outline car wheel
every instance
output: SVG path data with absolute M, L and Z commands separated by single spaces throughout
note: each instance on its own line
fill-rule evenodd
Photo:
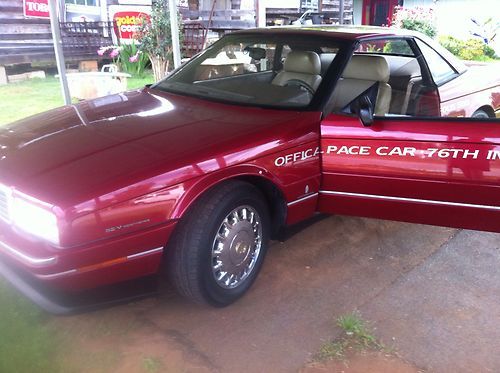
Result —
M 472 118 L 482 118 L 486 119 L 490 118 L 490 117 L 487 112 L 486 112 L 482 110 L 477 110 L 472 114 Z
M 180 222 L 169 245 L 167 269 L 171 282 L 181 295 L 198 303 L 206 303 L 221 307 L 231 304 L 243 295 L 251 286 L 261 268 L 267 249 L 269 238 L 269 215 L 267 206 L 261 193 L 249 183 L 234 181 L 211 190 L 202 197 Z

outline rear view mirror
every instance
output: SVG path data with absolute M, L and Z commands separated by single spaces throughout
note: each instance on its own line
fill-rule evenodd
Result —
M 363 126 L 368 127 L 372 125 L 374 120 L 374 110 L 373 105 L 370 99 L 367 95 L 364 95 L 359 98 L 353 106 L 353 110 L 355 114 L 357 114 L 363 125 Z

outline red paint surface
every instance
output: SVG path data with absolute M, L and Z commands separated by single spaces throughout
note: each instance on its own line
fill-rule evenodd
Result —
M 165 222 L 175 222 L 204 191 L 227 179 L 242 176 L 252 176 L 265 179 L 277 186 L 287 201 L 293 201 L 309 193 L 318 192 L 320 183 L 319 156 L 297 161 L 294 165 L 276 166 L 276 157 L 319 147 L 319 113 L 246 108 L 210 102 L 144 89 L 54 110 L 3 129 L 2 149 L 1 154 L 2 183 L 52 206 L 60 221 L 62 248 L 56 248 L 33 238 L 28 239 L 14 232 L 7 224 L 0 222 L 2 235 L 0 240 L 34 258 L 57 257 L 57 264 L 30 270 L 36 275 L 54 274 L 165 246 L 174 226 Z M 126 263 L 95 271 L 93 278 L 89 273 L 73 275 L 70 283 L 64 278 L 49 280 L 61 286 L 77 289 L 86 288 L 101 281 L 109 283 L 108 273 L 119 271 L 112 279 L 138 276 L 136 261 L 130 266 Z M 288 220 L 293 221 L 313 215 L 316 205 L 310 201 L 305 206 L 299 204 L 290 208 Z M 144 267 L 143 276 L 159 266 L 161 255 L 154 255 L 155 265 Z M 235 126 L 234 117 L 240 117 L 239 123 Z
M 322 124 L 322 163 L 323 179 L 322 190 L 469 204 L 480 205 L 500 206 L 497 196 L 500 191 L 500 159 L 492 159 L 491 151 L 500 151 L 500 132 L 492 122 L 453 122 L 442 120 L 413 121 L 395 120 L 378 120 L 370 127 L 364 127 L 357 118 L 331 115 Z M 431 205 L 412 202 L 383 201 L 357 197 L 322 195 L 320 201 L 321 211 L 426 223 L 500 231 L 498 220 L 500 211 Z M 326 154 L 328 146 L 346 147 L 356 154 L 334 153 Z M 358 154 L 360 145 L 368 154 Z M 482 218 L 495 218 L 487 223 Z M 393 155 L 387 155 L 396 148 Z M 411 151 L 404 152 L 404 147 Z

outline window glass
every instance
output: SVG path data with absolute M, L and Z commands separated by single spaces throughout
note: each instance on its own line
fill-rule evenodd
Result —
M 429 68 L 434 81 L 438 85 L 443 82 L 458 74 L 455 71 L 439 54 L 426 44 L 417 39 L 415 39 L 418 47 L 426 61 Z
M 339 53 L 339 46 L 345 43 L 331 38 L 312 38 L 305 36 L 290 35 L 246 34 L 232 34 L 224 37 L 186 64 L 174 74 L 152 87 L 154 88 L 176 93 L 225 102 L 252 105 L 278 107 L 307 107 L 314 97 L 328 68 Z
M 65 0 L 65 3 L 68 4 L 72 4 L 88 6 L 97 6 L 99 5 L 98 0 Z
M 389 54 L 402 55 L 413 56 L 414 54 L 411 48 L 408 43 L 406 39 L 388 39 L 386 40 L 380 40 L 364 41 L 359 44 L 357 50 L 356 48 L 356 53 L 366 53 Z
M 273 71 L 274 58 L 276 49 L 276 44 L 270 44 L 260 43 L 244 45 L 239 44 L 229 44 L 220 49 L 218 53 L 213 57 L 205 59 L 198 68 L 197 80 L 206 80 L 267 71 Z

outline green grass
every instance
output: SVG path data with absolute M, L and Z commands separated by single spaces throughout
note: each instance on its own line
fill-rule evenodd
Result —
M 315 360 L 322 361 L 333 359 L 344 360 L 347 351 L 350 350 L 362 351 L 367 350 L 381 350 L 385 348 L 372 334 L 367 322 L 361 318 L 360 313 L 355 311 L 349 314 L 343 315 L 336 319 L 335 324 L 342 329 L 342 335 L 335 340 L 324 343 L 315 355 Z
M 0 101 L 0 125 L 9 123 L 22 118 L 32 115 L 63 105 L 63 101 L 58 80 L 53 77 L 45 79 L 35 79 L 28 81 L 16 83 L 0 86 L 0 97 L 3 97 Z
M 0 126 L 45 111 L 64 105 L 63 104 L 59 80 L 53 77 L 48 77 L 45 79 L 35 79 L 27 81 L 0 86 L 0 97 L 3 97 L 0 101 Z M 133 89 L 138 88 L 153 82 L 153 77 L 150 73 L 141 78 L 133 77 L 128 79 L 128 89 Z
M 154 78 L 152 74 L 150 73 L 141 78 L 139 77 L 133 77 L 128 79 L 128 89 L 133 89 L 142 87 L 146 85 L 146 84 L 150 84 L 154 82 Z
M 57 338 L 47 325 L 47 316 L 29 301 L 18 294 L 6 283 L 0 280 L 0 372 L 14 372 L 18 373 L 31 372 L 57 372 L 61 370 L 56 361 L 55 356 L 57 343 Z
M 143 357 L 142 361 L 143 369 L 145 372 L 150 373 L 156 373 L 160 371 L 164 370 L 163 367 L 162 361 L 155 357 Z
M 376 339 L 371 333 L 367 325 L 366 321 L 363 320 L 358 312 L 352 312 L 352 313 L 338 317 L 336 325 L 343 329 L 344 333 L 349 337 L 354 338 L 356 342 L 362 346 L 369 348 L 377 345 Z

